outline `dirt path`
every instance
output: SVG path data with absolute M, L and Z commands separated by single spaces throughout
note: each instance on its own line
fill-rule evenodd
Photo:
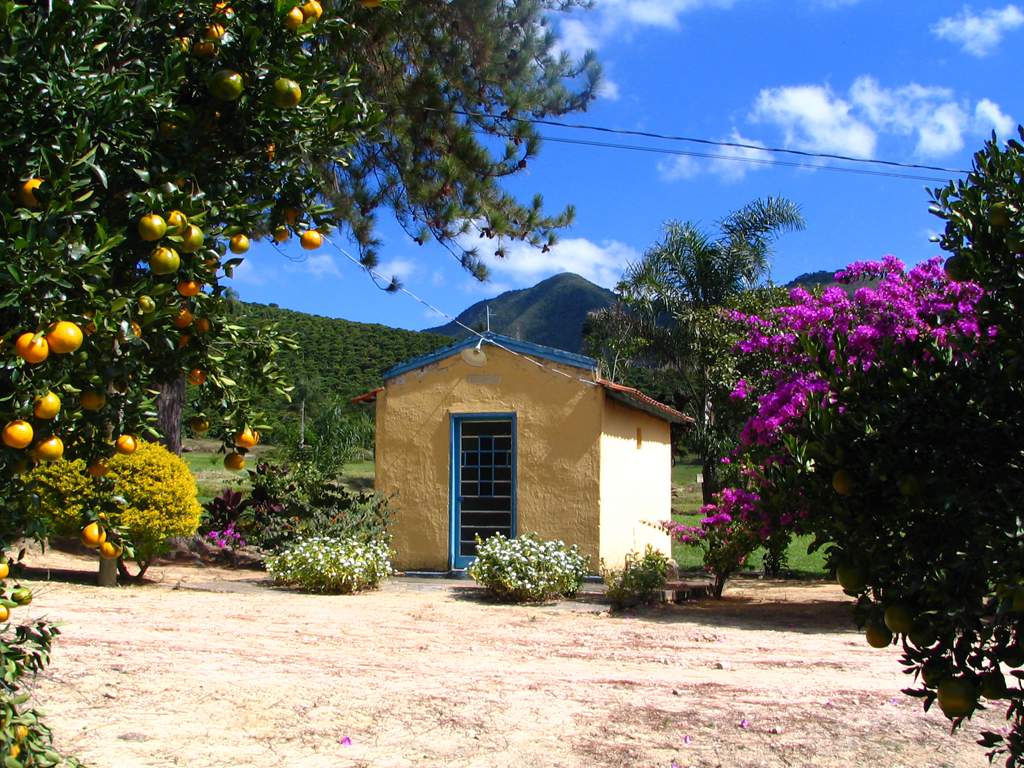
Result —
M 745 768 L 807 766 L 956 767 L 987 765 L 982 750 L 973 743 L 982 725 L 999 726 L 999 713 L 987 713 L 953 738 L 939 713 L 926 714 L 897 690 L 906 683 L 894 652 L 871 650 L 848 625 L 849 603 L 834 586 L 745 583 L 727 592 L 727 600 L 653 610 L 629 617 L 608 616 L 598 604 L 515 608 L 481 603 L 472 585 L 394 581 L 381 593 L 352 597 L 307 596 L 268 589 L 256 573 L 176 566 L 155 569 L 156 584 L 110 591 L 64 582 L 33 582 L 36 609 L 65 622 L 53 665 L 36 690 L 62 748 L 97 768 L 148 766 L 395 766 L 657 766 Z M 51 567 L 92 569 L 95 564 L 69 555 L 47 554 Z

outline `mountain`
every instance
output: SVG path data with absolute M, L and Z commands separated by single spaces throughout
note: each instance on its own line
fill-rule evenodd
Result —
M 575 274 L 563 273 L 547 279 L 530 288 L 505 292 L 494 298 L 478 302 L 461 313 L 456 320 L 479 331 L 487 328 L 487 308 L 490 308 L 490 327 L 492 331 L 515 338 L 574 352 L 582 351 L 584 322 L 589 312 L 611 306 L 615 301 L 615 294 Z M 458 339 L 464 338 L 469 332 L 454 322 L 443 326 L 427 329 L 425 333 L 440 334 Z
M 790 288 L 794 287 L 813 288 L 820 286 L 826 287 L 835 284 L 834 276 L 836 270 L 821 270 L 802 274 L 790 281 L 786 286 Z

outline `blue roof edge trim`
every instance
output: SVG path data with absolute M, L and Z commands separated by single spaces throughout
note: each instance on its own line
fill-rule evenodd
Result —
M 483 340 L 520 354 L 543 359 L 560 364 L 593 372 L 597 369 L 597 363 L 595 359 L 583 355 L 508 337 L 493 333 L 484 333 Z M 407 372 L 421 368 L 449 357 L 475 345 L 481 340 L 479 336 L 469 336 L 464 339 L 444 348 L 398 364 L 385 372 L 383 376 L 385 381 Z

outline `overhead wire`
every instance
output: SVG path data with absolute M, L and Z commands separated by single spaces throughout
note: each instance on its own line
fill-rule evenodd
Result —
M 576 130 L 582 130 L 617 135 L 647 138 L 665 141 L 683 142 L 718 147 L 749 150 L 767 153 L 792 155 L 809 158 L 837 160 L 850 163 L 882 165 L 891 167 L 959 174 L 969 173 L 969 169 L 964 169 L 883 159 L 866 158 L 841 154 L 762 145 L 745 142 L 721 140 L 632 129 L 624 129 L 585 123 L 574 123 L 543 118 L 496 115 L 484 112 L 457 109 L 450 112 L 457 115 L 470 118 L 523 123 Z M 723 156 L 728 159 L 743 160 L 744 158 L 732 156 Z M 437 108 L 425 108 L 431 111 L 445 111 Z

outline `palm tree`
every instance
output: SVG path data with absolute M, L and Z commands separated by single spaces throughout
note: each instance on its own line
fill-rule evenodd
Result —
M 704 476 L 703 493 L 706 504 L 717 489 L 717 467 L 735 438 L 724 424 L 717 423 L 717 404 L 735 382 L 723 382 L 713 361 L 717 352 L 714 334 L 708 334 L 709 322 L 723 306 L 747 290 L 757 287 L 768 275 L 772 245 L 781 233 L 803 229 L 805 223 L 798 206 L 787 199 L 770 197 L 752 202 L 718 222 L 718 232 L 710 235 L 691 222 L 668 222 L 663 240 L 651 247 L 637 264 L 630 265 L 617 287 L 620 304 L 591 316 L 587 331 L 591 349 L 611 364 L 613 378 L 623 361 L 635 368 L 657 371 L 671 378 L 674 404 L 695 420 L 685 440 L 701 460 Z

